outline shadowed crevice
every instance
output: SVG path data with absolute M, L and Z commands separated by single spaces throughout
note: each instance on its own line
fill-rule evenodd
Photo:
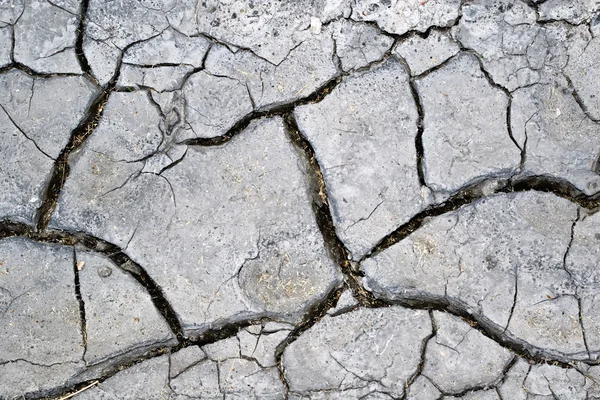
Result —
M 283 120 L 287 132 L 291 140 L 300 152 L 307 165 L 307 172 L 312 200 L 313 209 L 318 227 L 323 237 L 323 242 L 328 253 L 344 275 L 354 297 L 363 305 L 369 305 L 372 301 L 372 297 L 360 283 L 361 276 L 355 263 L 352 262 L 350 252 L 339 237 L 333 220 L 328 193 L 322 170 L 312 145 L 301 132 L 296 121 L 294 114 L 290 112 L 284 116 Z
M 223 145 L 242 132 L 252 122 L 259 119 L 280 116 L 285 118 L 288 114 L 292 113 L 295 108 L 300 106 L 319 103 L 323 100 L 339 85 L 348 77 L 352 75 L 369 71 L 388 60 L 392 55 L 392 47 L 383 54 L 381 58 L 377 59 L 358 69 L 346 72 L 339 70 L 339 65 L 337 74 L 323 84 L 310 94 L 299 99 L 281 104 L 269 105 L 252 111 L 238 120 L 222 135 L 208 138 L 193 138 L 182 141 L 180 144 L 196 146 L 214 146 Z
M 566 368 L 576 368 L 576 362 L 588 365 L 600 365 L 599 351 L 590 355 L 587 351 L 573 354 L 567 354 L 559 351 L 546 349 L 536 346 L 505 331 L 504 327 L 497 324 L 485 316 L 472 312 L 472 308 L 460 300 L 452 297 L 424 292 L 416 292 L 410 294 L 406 293 L 388 298 L 377 298 L 386 305 L 381 307 L 396 306 L 419 310 L 435 310 L 448 313 L 461 318 L 465 322 L 502 347 L 507 349 L 534 364 L 549 364 Z
M 115 245 L 84 233 L 58 230 L 51 230 L 41 233 L 22 223 L 3 220 L 0 224 L 0 238 L 19 236 L 43 243 L 54 243 L 69 246 L 80 247 L 107 256 L 120 268 L 136 279 L 150 294 L 154 304 L 179 340 L 177 344 L 151 349 L 130 359 L 125 359 L 103 369 L 102 377 L 94 380 L 89 380 L 58 389 L 60 394 L 74 392 L 96 381 L 102 381 L 124 369 L 143 361 L 193 345 L 201 346 L 235 336 L 239 330 L 253 324 L 269 321 L 274 319 L 257 317 L 234 322 L 226 322 L 212 326 L 192 340 L 184 338 L 179 320 L 160 289 L 140 265 L 133 261 Z M 368 307 L 375 308 L 399 306 L 411 309 L 441 311 L 457 316 L 474 328 L 503 347 L 535 364 L 546 363 L 566 368 L 579 368 L 574 364 L 578 362 L 589 365 L 600 365 L 600 352 L 568 354 L 535 346 L 515 336 L 483 315 L 474 314 L 469 306 L 455 298 L 423 292 L 409 294 L 405 294 L 391 298 L 375 298 L 375 302 L 369 302 Z M 335 306 L 346 286 L 341 284 L 334 287 L 320 300 L 311 305 L 293 331 L 276 348 L 276 359 L 282 381 L 287 385 L 282 359 L 285 349 L 304 332 L 312 327 L 325 316 L 328 310 Z M 29 394 L 25 398 L 46 398 L 48 393 Z
M 35 221 L 36 229 L 41 232 L 47 228 L 53 212 L 56 207 L 59 197 L 70 173 L 69 157 L 72 153 L 80 148 L 98 126 L 109 98 L 114 91 L 120 75 L 123 58 L 127 51 L 134 45 L 153 39 L 158 34 L 146 39 L 133 42 L 124 48 L 119 56 L 113 76 L 105 86 L 100 87 L 100 91 L 91 102 L 84 116 L 79 123 L 71 132 L 70 139 L 59 155 L 54 164 L 50 178 L 47 184 L 42 197 L 43 201 L 36 213 Z M 87 64 L 87 60 L 84 55 L 78 56 L 80 62 Z M 85 24 L 85 16 L 82 17 L 80 24 Z M 83 32 L 80 32 L 78 38 L 83 36 Z M 91 70 L 88 71 L 91 77 Z M 81 9 L 85 8 L 83 4 Z
M 202 346 L 235 336 L 240 330 L 249 326 L 279 320 L 274 316 L 256 316 L 236 321 L 225 321 L 212 324 L 192 338 L 185 337 L 179 318 L 165 296 L 161 289 L 143 268 L 126 254 L 118 246 L 85 233 L 51 229 L 41 232 L 26 224 L 7 220 L 0 220 L 0 239 L 12 237 L 22 237 L 36 242 L 57 244 L 82 249 L 106 256 L 122 270 L 134 278 L 149 294 L 154 305 L 177 338 L 177 343 L 171 346 L 167 345 L 144 349 L 131 349 L 128 353 L 120 354 L 116 363 L 104 363 L 89 368 L 99 368 L 100 377 L 66 385 L 62 387 L 24 395 L 29 399 L 41 399 L 50 396 L 62 396 L 74 393 L 88 386 L 100 383 L 121 371 L 141 362 L 191 346 Z M 323 297 L 309 306 L 297 326 L 292 332 L 286 342 L 290 343 L 304 331 L 321 319 L 337 302 L 345 287 L 341 283 L 331 288 Z M 81 295 L 77 261 L 74 256 L 73 263 L 77 297 L 80 302 L 80 312 L 84 306 Z M 277 358 L 280 362 L 283 349 Z M 84 315 L 81 321 L 85 321 Z
M 80 67 L 83 72 L 96 83 L 98 82 L 94 76 L 90 65 L 85 54 L 83 47 L 83 43 L 85 34 L 85 30 L 87 18 L 87 13 L 89 5 L 89 0 L 82 0 L 81 2 L 78 27 L 76 31 L 77 35 L 75 45 L 75 53 Z
M 80 319 L 82 340 L 83 344 L 84 350 L 82 357 L 84 360 L 87 350 L 87 325 L 86 318 L 85 303 L 83 299 L 81 291 L 80 276 L 79 272 L 80 270 L 79 263 L 77 259 L 77 254 L 75 248 L 73 248 L 73 266 L 74 278 L 75 294 L 78 302 L 79 310 L 79 315 Z
M 477 181 L 460 189 L 443 202 L 429 206 L 380 240 L 373 248 L 362 257 L 360 261 L 370 258 L 401 241 L 422 226 L 427 218 L 439 216 L 456 210 L 475 201 L 500 193 L 535 191 L 552 193 L 557 196 L 565 199 L 588 210 L 593 211 L 600 207 L 600 191 L 592 195 L 587 195 L 568 181 L 559 177 L 540 175 L 532 175 L 532 176 L 489 178 Z
M 404 394 L 401 398 L 402 400 L 406 400 L 411 387 L 416 380 L 421 376 L 426 362 L 426 358 L 427 348 L 430 340 L 436 337 L 438 329 L 432 310 L 428 312 L 431 324 L 431 333 L 422 339 L 420 351 L 420 356 L 419 363 L 416 370 L 413 375 L 412 374 L 406 382 Z
M 427 186 L 427 183 L 425 179 L 424 164 L 424 159 L 425 155 L 423 143 L 424 125 L 424 109 L 414 79 L 410 77 L 409 81 L 410 89 L 418 114 L 417 125 L 417 133 L 415 137 L 416 159 L 416 163 L 419 182 L 420 186 Z
M 179 341 L 183 341 L 183 333 L 181 324 L 176 313 L 165 297 L 163 292 L 159 285 L 154 281 L 143 267 L 134 261 L 119 247 L 111 243 L 82 232 L 74 232 L 53 229 L 41 232 L 25 224 L 5 220 L 0 223 L 0 238 L 15 237 L 23 237 L 37 242 L 58 244 L 67 246 L 80 247 L 103 255 L 108 258 L 118 267 L 131 276 L 147 291 L 154 305 Z M 77 281 L 78 275 L 76 261 L 74 266 Z
M 223 135 L 209 138 L 195 138 L 184 140 L 181 144 L 203 146 L 216 146 L 224 144 L 242 132 L 253 121 L 258 119 L 284 115 L 290 113 L 297 106 L 307 104 L 318 103 L 334 89 L 338 84 L 342 82 L 342 75 L 338 75 L 331 79 L 311 94 L 297 101 L 274 106 L 267 107 L 252 111 L 234 123 L 232 127 L 227 130 Z
M 116 79 L 112 79 L 106 90 L 102 90 L 94 99 L 88 109 L 86 114 L 77 126 L 71 133 L 69 141 L 65 147 L 61 152 L 55 162 L 52 173 L 43 195 L 43 201 L 36 213 L 36 230 L 41 231 L 46 229 L 56 206 L 59 196 L 70 173 L 70 168 L 68 161 L 70 154 L 81 146 L 92 133 L 98 125 Z
M 1 68 L 0 69 L 0 74 L 15 69 L 23 72 L 30 76 L 35 77 L 43 78 L 64 77 L 79 77 L 82 75 L 79 73 L 48 73 L 40 72 L 26 65 L 16 61 L 13 61 L 12 63 Z
M 275 356 L 279 373 L 280 379 L 284 385 L 287 400 L 289 391 L 289 384 L 285 372 L 285 367 L 283 364 L 283 355 L 286 348 L 300 337 L 300 335 L 312 327 L 324 317 L 329 309 L 334 308 L 345 288 L 343 285 L 339 285 L 339 286 L 332 288 L 328 294 L 324 297 L 323 301 L 316 303 L 305 315 L 303 319 L 289 335 L 276 347 Z

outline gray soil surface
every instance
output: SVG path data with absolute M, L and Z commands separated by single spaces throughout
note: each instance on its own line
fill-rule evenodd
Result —
M 600 400 L 600 172 L 600 0 L 362 0 L 282 1 L 118 0 L 0 0 L 0 399 L 172 400 L 217 399 Z

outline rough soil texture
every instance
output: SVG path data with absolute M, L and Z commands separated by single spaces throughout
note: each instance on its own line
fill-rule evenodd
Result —
M 600 400 L 600 143 L 600 0 L 345 0 L 301 1 L 0 0 L 0 399 L 343 399 Z

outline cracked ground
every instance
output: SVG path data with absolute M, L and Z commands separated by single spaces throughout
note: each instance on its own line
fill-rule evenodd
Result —
M 600 399 L 600 198 L 600 0 L 361 0 L 285 1 L 143 0 L 0 0 L 0 399 L 342 399 L 485 400 Z

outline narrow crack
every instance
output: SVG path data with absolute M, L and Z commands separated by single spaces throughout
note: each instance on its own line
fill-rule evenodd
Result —
M 507 322 L 504 328 L 504 332 L 506 332 L 507 331 L 513 316 L 515 308 L 516 308 L 518 296 L 518 266 L 515 266 L 515 274 L 514 291 L 513 300 L 507 321 Z
M 461 4 L 457 18 L 445 25 L 444 26 L 433 24 L 429 26 L 423 31 L 418 30 L 413 27 L 404 33 L 400 34 L 391 32 L 382 28 L 377 21 L 361 20 L 357 20 L 352 17 L 353 10 L 348 18 L 342 18 L 356 24 L 361 24 L 375 28 L 379 34 L 393 39 L 397 42 L 403 41 L 414 35 L 416 35 L 423 39 L 427 39 L 433 30 L 442 33 L 450 32 L 453 27 L 458 25 L 462 17 L 462 4 Z M 325 26 L 336 20 L 332 20 L 327 24 L 322 25 Z
M 503 92 L 507 99 L 506 118 L 505 122 L 508 135 L 513 143 L 521 152 L 521 159 L 520 166 L 521 172 L 524 168 L 525 156 L 525 146 L 521 147 L 515 138 L 513 133 L 511 120 L 512 118 L 512 105 L 513 97 L 512 92 L 505 87 L 495 82 L 493 78 L 484 65 L 481 56 L 476 52 L 470 49 L 464 47 L 462 43 L 458 42 L 462 52 L 466 52 L 475 56 L 481 71 L 490 86 Z
M 424 110 L 414 78 L 409 79 L 410 90 L 418 113 L 417 126 L 417 133 L 415 137 L 416 161 L 418 177 L 420 185 L 427 187 L 427 183 L 425 179 L 424 164 L 424 158 L 425 158 L 423 142 L 424 126 Z
M 293 111 L 296 106 L 319 102 L 341 83 L 347 73 L 339 73 L 310 95 L 294 102 L 254 110 L 235 123 L 225 134 L 218 137 L 187 139 L 183 144 L 205 146 L 222 145 L 240 133 L 254 120 L 265 117 L 282 116 L 289 136 L 309 164 L 309 177 L 313 191 L 313 210 L 327 250 L 346 277 L 346 283 L 363 306 L 380 307 L 395 305 L 416 309 L 428 309 L 432 324 L 432 333 L 423 339 L 419 366 L 410 383 L 420 375 L 424 365 L 427 344 L 437 331 L 431 310 L 440 310 L 462 317 L 473 327 L 503 346 L 533 362 L 551 362 L 570 369 L 573 359 L 563 354 L 537 348 L 506 333 L 515 304 L 513 304 L 509 321 L 503 330 L 485 317 L 472 315 L 464 305 L 452 299 L 425 295 L 387 301 L 377 299 L 361 285 L 362 273 L 350 259 L 350 253 L 336 233 L 322 170 L 312 146 L 299 130 Z M 69 142 L 56 160 L 51 178 L 45 192 L 44 200 L 36 216 L 36 230 L 23 224 L 6 220 L 0 221 L 0 237 L 21 236 L 37 241 L 73 246 L 73 256 L 76 296 L 79 303 L 83 339 L 86 346 L 85 304 L 82 299 L 75 246 L 78 245 L 106 256 L 120 268 L 134 277 L 149 293 L 154 304 L 168 324 L 178 340 L 178 345 L 153 350 L 134 360 L 114 366 L 114 370 L 99 380 L 81 382 L 68 390 L 81 391 L 102 381 L 123 369 L 148 359 L 192 345 L 201 346 L 234 336 L 243 328 L 270 318 L 255 318 L 211 327 L 193 340 L 184 337 L 179 319 L 159 287 L 141 266 L 126 255 L 124 250 L 113 244 L 84 233 L 47 229 L 51 216 L 70 171 L 68 160 L 71 153 L 79 148 L 97 127 L 110 94 L 115 90 L 125 50 L 121 54 L 115 74 L 100 94 L 92 102 L 85 117 L 72 132 Z M 588 196 L 565 180 L 543 176 L 534 176 L 516 179 L 512 177 L 485 179 L 459 190 L 446 201 L 429 207 L 380 241 L 362 260 L 373 256 L 405 238 L 421 226 L 427 218 L 453 211 L 465 205 L 489 196 L 488 186 L 490 182 L 497 184 L 492 194 L 533 190 L 553 193 L 588 209 L 600 207 L 600 193 Z M 337 302 L 344 288 L 341 284 L 330 290 L 323 300 L 312 305 L 305 314 L 302 321 L 276 349 L 277 367 L 288 396 L 289 388 L 282 359 L 285 348 L 320 320 Z M 423 168 L 424 153 L 422 140 L 424 115 L 413 77 L 409 82 L 419 115 L 415 140 L 419 181 L 426 186 Z M 89 0 L 83 0 L 81 4 L 76 49 L 77 60 L 87 76 L 97 82 L 83 51 L 83 39 Z M 508 93 L 507 129 L 512 141 L 524 154 L 525 148 L 520 147 L 513 137 L 511 123 L 512 96 L 506 89 L 494 83 L 478 58 L 482 70 L 491 85 Z M 22 64 L 14 62 L 0 71 L 16 67 L 33 76 L 51 77 L 59 74 L 41 74 Z M 373 21 L 379 31 L 398 40 L 404 36 L 386 33 Z M 516 355 L 505 368 L 503 377 L 517 360 Z M 425 37 L 436 27 L 430 27 L 427 31 L 415 34 Z M 161 170 L 159 174 L 181 161 L 183 157 Z M 583 331 L 581 303 L 579 303 L 579 317 Z M 517 277 L 515 273 L 515 303 L 517 296 Z M 596 364 L 588 359 L 577 360 L 592 365 Z M 566 270 L 566 259 L 570 244 L 562 262 Z M 381 62 L 391 55 L 387 55 L 374 63 Z M 577 101 L 579 97 L 573 88 L 573 95 Z M 201 34 L 215 43 L 214 38 Z M 575 222 L 570 236 L 572 241 Z M 585 342 L 589 359 L 591 355 Z M 14 49 L 14 28 L 12 46 Z
M 511 175 L 505 177 L 483 179 L 466 186 L 456 192 L 443 202 L 432 205 L 415 215 L 411 219 L 383 238 L 368 252 L 359 261 L 370 258 L 399 242 L 422 226 L 427 218 L 439 216 L 456 210 L 464 206 L 494 194 L 503 193 L 535 191 L 552 193 L 557 196 L 568 200 L 588 210 L 594 210 L 600 207 L 600 192 L 588 196 L 565 179 L 550 176 L 536 175 L 515 178 Z M 490 186 L 493 188 L 490 194 Z
M 470 307 L 460 300 L 444 295 L 440 295 L 423 292 L 396 296 L 392 299 L 378 299 L 384 305 L 380 307 L 397 306 L 419 310 L 435 310 L 445 312 L 461 318 L 472 327 L 504 348 L 535 364 L 550 364 L 566 368 L 576 368 L 576 363 L 579 362 L 588 365 L 600 365 L 600 359 L 590 358 L 586 352 L 585 357 L 578 353 L 572 354 L 566 354 L 558 351 L 545 349 L 531 344 L 511 334 L 504 331 L 504 327 L 497 324 L 485 316 L 473 313 Z
M 11 27 L 11 39 L 10 54 L 10 58 L 11 64 L 15 64 L 15 56 L 14 58 L 15 52 L 16 41 L 15 32 L 15 26 L 19 19 L 20 19 L 24 12 L 24 6 L 21 12 L 21 13 L 14 23 L 10 25 Z M 2 70 L 1 68 L 0 71 Z
M 575 229 L 577 224 L 581 219 L 581 209 L 578 207 L 576 217 L 573 221 L 570 228 L 570 237 L 569 242 L 563 256 L 562 266 L 569 276 L 569 280 L 573 283 L 573 275 L 571 271 L 567 266 L 567 259 L 574 241 L 575 233 Z M 578 309 L 578 321 L 581 329 L 582 335 L 582 339 L 586 350 L 590 359 L 592 358 L 592 354 L 590 350 L 587 338 L 587 334 L 585 328 L 583 315 L 582 300 L 578 292 L 577 285 L 575 288 L 575 294 L 574 296 L 577 301 Z
M 524 136 L 523 145 L 520 156 L 520 166 L 519 168 L 522 173 L 525 169 L 525 167 L 527 160 L 527 147 L 528 141 L 527 126 L 529 122 L 530 122 L 532 118 L 537 115 L 537 111 L 526 121 L 523 127 L 523 134 Z
M 571 272 L 567 266 L 567 258 L 574 240 L 576 224 L 580 221 L 581 215 L 580 207 L 579 209 L 578 207 L 576 217 L 573 221 L 570 228 L 570 236 L 568 244 L 566 249 L 563 255 L 562 264 L 563 269 L 566 271 L 569 276 L 569 279 L 572 280 L 573 276 Z
M 515 355 L 504 367 L 502 371 L 502 374 L 500 379 L 497 383 L 496 381 L 495 387 L 496 391 L 499 391 L 499 387 L 507 380 L 508 376 L 508 374 L 512 368 L 516 365 L 519 360 L 519 357 Z M 502 400 L 501 396 L 500 399 Z
M 132 365 L 160 355 L 193 345 L 201 346 L 231 337 L 244 327 L 270 320 L 269 318 L 256 318 L 213 326 L 192 340 L 182 337 L 180 325 L 174 312 L 163 296 L 159 287 L 154 284 L 142 268 L 136 264 L 116 246 L 83 233 L 52 230 L 40 233 L 25 224 L 4 220 L 0 224 L 0 237 L 21 236 L 40 242 L 61 244 L 71 246 L 81 246 L 87 249 L 107 256 L 122 269 L 128 272 L 148 290 L 156 307 L 179 339 L 176 345 L 157 348 L 139 356 L 134 359 L 121 362 L 111 367 L 109 371 L 104 373 L 101 381 Z M 575 368 L 573 362 L 578 361 L 588 365 L 600 365 L 600 360 L 568 355 L 562 353 L 533 346 L 527 342 L 505 333 L 504 329 L 484 316 L 470 314 L 470 308 L 459 300 L 447 297 L 423 293 L 418 295 L 406 296 L 390 300 L 379 300 L 370 307 L 402 306 L 406 308 L 443 311 L 462 318 L 473 327 L 503 347 L 534 363 L 549 363 L 566 368 Z M 285 376 L 285 369 L 282 363 L 282 357 L 286 347 L 293 342 L 303 333 L 319 321 L 336 304 L 344 289 L 344 284 L 331 289 L 324 299 L 312 305 L 296 328 L 277 346 L 276 353 L 277 366 L 283 383 L 289 389 Z M 64 389 L 64 393 L 78 390 L 93 381 L 88 380 Z
M 76 15 L 73 11 L 69 10 L 66 8 L 55 3 L 55 2 L 48 0 L 45 1 L 54 7 L 74 16 Z
M 29 119 L 30 115 L 32 102 L 35 91 L 36 77 L 32 77 L 32 82 L 30 95 L 28 101 L 28 107 L 27 116 Z
M 309 185 L 312 191 L 312 203 L 318 227 L 321 232 L 326 249 L 345 277 L 354 297 L 362 304 L 367 306 L 373 303 L 373 298 L 363 287 L 360 282 L 361 277 L 357 273 L 357 267 L 351 260 L 350 253 L 337 234 L 330 207 L 327 189 L 321 167 L 311 144 L 301 132 L 293 113 L 290 112 L 284 116 L 283 120 L 288 134 L 291 140 L 299 150 L 308 164 L 309 180 Z
M 405 389 L 404 394 L 401 398 L 401 400 L 406 400 L 409 392 L 410 388 L 415 381 L 421 376 L 425 366 L 426 361 L 426 357 L 427 347 L 430 340 L 436 337 L 438 329 L 432 310 L 428 311 L 432 329 L 430 334 L 423 338 L 421 345 L 420 352 L 420 356 L 419 363 L 415 372 L 407 381 L 405 385 Z
M 331 353 L 329 353 L 329 357 L 334 360 L 334 362 L 348 374 L 354 377 L 360 381 L 367 383 L 367 384 L 372 383 L 381 383 L 378 381 L 369 379 L 359 375 L 358 373 L 354 372 L 347 367 L 341 362 Z M 339 388 L 340 389 L 343 384 L 343 380 Z M 346 379 L 345 377 L 344 380 Z
M 505 379 L 507 373 L 516 363 L 520 359 L 515 354 L 503 367 L 500 377 L 495 383 L 491 384 L 482 384 L 468 387 L 460 391 L 456 392 L 442 392 L 444 396 L 462 397 L 468 394 L 473 393 L 485 391 L 492 389 L 496 389 Z
M 587 335 L 583 321 L 583 316 L 582 301 L 580 297 L 576 295 L 576 298 L 578 306 L 578 319 L 582 333 L 582 337 L 584 345 L 585 348 L 589 358 L 592 359 L 592 354 L 590 350 L 587 338 Z
M 199 72 L 205 70 L 206 60 L 207 60 L 209 55 L 213 48 L 213 43 L 211 42 L 208 47 L 205 53 L 204 54 L 200 64 L 200 66 L 196 67 L 185 73 L 181 79 L 179 86 L 178 85 L 177 90 L 182 90 L 183 87 L 187 82 L 190 78 L 190 77 Z
M 60 73 L 56 72 L 52 73 L 48 73 L 40 72 L 28 66 L 17 61 L 14 61 L 9 64 L 1 68 L 0 69 L 0 74 L 14 69 L 20 70 L 30 76 L 35 77 L 45 78 L 60 77 L 81 77 L 81 73 Z
M 537 17 L 536 24 L 542 26 L 556 24 L 562 24 L 570 28 L 577 28 L 582 25 L 587 25 L 587 22 L 582 22 L 578 24 L 576 23 L 571 22 L 565 19 L 549 18 L 541 19 L 541 17 L 539 13 L 537 13 Z M 537 4 L 541 4 L 541 1 L 540 3 Z
M 154 305 L 168 325 L 173 333 L 180 342 L 184 339 L 181 324 L 174 310 L 165 297 L 160 287 L 140 265 L 134 261 L 118 246 L 106 241 L 82 232 L 73 232 L 62 230 L 50 230 L 40 231 L 21 223 L 3 220 L 0 224 L 0 238 L 15 236 L 24 237 L 38 242 L 59 244 L 67 246 L 81 246 L 86 249 L 103 255 L 110 259 L 114 264 L 134 278 L 148 292 Z M 78 281 L 77 264 L 75 266 L 77 276 Z
M 52 174 L 44 192 L 43 201 L 37 211 L 36 220 L 36 227 L 38 231 L 42 231 L 46 229 L 56 206 L 59 196 L 70 173 L 70 168 L 68 161 L 70 154 L 81 146 L 92 133 L 98 125 L 104 109 L 116 81 L 114 76 L 106 90 L 101 91 L 92 102 L 86 114 L 77 126 L 71 133 L 70 139 L 59 155 L 54 164 Z
M 78 261 L 76 251 L 73 247 L 73 270 L 74 274 L 75 294 L 78 302 L 79 308 L 79 312 L 81 327 L 82 343 L 83 341 L 84 351 L 82 357 L 83 361 L 87 352 L 87 323 L 86 318 L 85 303 L 83 299 L 81 291 L 80 276 L 80 266 Z
M 29 136 L 16 122 L 8 112 L 2 104 L 0 104 L 0 107 L 6 115 L 16 129 L 27 139 L 33 143 L 33 144 L 37 149 L 39 151 L 45 156 L 52 160 L 54 160 L 54 158 L 40 148 L 36 141 Z
M 279 116 L 284 117 L 292 112 L 296 107 L 309 104 L 315 104 L 320 102 L 350 75 L 371 70 L 373 67 L 382 63 L 392 56 L 390 48 L 382 57 L 370 63 L 365 66 L 352 71 L 344 72 L 338 69 L 338 73 L 307 96 L 288 102 L 282 104 L 270 105 L 254 110 L 250 112 L 237 121 L 222 135 L 208 138 L 193 138 L 182 141 L 180 144 L 203 146 L 218 146 L 226 143 L 239 134 L 253 121 L 258 119 Z
M 90 79 L 98 85 L 98 81 L 94 75 L 93 75 L 91 67 L 88 61 L 83 48 L 83 44 L 85 33 L 87 14 L 88 9 L 89 5 L 89 0 L 82 0 L 81 3 L 79 15 L 79 21 L 78 26 L 76 31 L 77 35 L 75 45 L 75 52 L 79 65 L 81 69 L 86 75 Z
M 84 381 L 58 389 L 61 394 L 73 393 L 94 382 L 100 383 L 119 372 L 143 361 L 190 346 L 202 346 L 235 336 L 242 329 L 249 326 L 277 320 L 270 317 L 255 317 L 239 321 L 214 324 L 192 339 L 183 336 L 182 328 L 177 316 L 159 287 L 141 266 L 129 258 L 118 246 L 81 232 L 70 232 L 62 230 L 48 230 L 40 232 L 25 224 L 8 220 L 0 220 L 0 239 L 17 236 L 24 237 L 37 242 L 58 244 L 76 247 L 80 246 L 90 251 L 106 256 L 122 270 L 128 273 L 142 285 L 150 295 L 155 306 L 178 340 L 177 344 L 150 349 L 142 354 L 138 354 L 132 359 L 123 358 L 124 354 L 119 355 L 123 360 L 102 369 L 102 377 Z M 278 347 L 277 359 L 282 381 L 287 386 L 282 368 L 281 359 L 285 347 L 296 339 L 300 334 L 320 320 L 336 304 L 344 289 L 343 285 L 335 286 L 324 296 L 323 300 L 315 303 L 307 310 L 297 328 L 292 331 L 282 346 Z M 27 398 L 47 398 L 49 392 L 29 393 Z M 77 261 L 74 257 L 74 267 L 76 274 L 76 287 L 80 288 L 78 278 Z M 79 301 L 81 294 L 80 289 L 76 289 Z M 51 395 L 57 395 L 55 389 Z M 80 307 L 84 306 L 81 300 Z
M 259 55 L 249 47 L 238 44 L 232 43 L 216 37 L 206 32 L 199 32 L 195 34 L 188 35 L 174 27 L 169 20 L 169 24 L 172 29 L 180 34 L 194 38 L 195 37 L 201 37 L 207 40 L 212 44 L 217 44 L 226 47 L 227 49 L 236 48 L 242 51 L 248 52 L 257 58 L 273 66 L 278 66 L 279 64 L 274 63 L 267 59 Z M 289 53 L 284 59 L 288 57 Z
M 386 201 L 385 200 L 381 200 L 369 213 L 367 216 L 361 217 L 359 218 L 343 230 L 345 232 L 353 227 L 358 224 L 362 222 L 368 221 L 382 204 Z
M 135 67 L 142 69 L 151 69 L 165 67 L 176 67 L 185 66 L 193 68 L 195 68 L 194 65 L 187 63 L 162 62 L 161 63 L 151 64 L 138 64 L 130 62 L 124 62 L 123 65 L 125 65 Z
M 105 108 L 110 96 L 114 91 L 120 75 L 123 58 L 129 48 L 137 44 L 151 39 L 158 35 L 156 35 L 149 38 L 131 43 L 122 50 L 117 61 L 115 72 L 107 84 L 101 88 L 100 92 L 92 101 L 88 108 L 86 113 L 79 123 L 71 132 L 69 141 L 59 155 L 55 162 L 51 176 L 44 192 L 43 201 L 36 213 L 36 229 L 41 232 L 47 228 L 53 212 L 56 207 L 59 197 L 70 173 L 69 158 L 71 154 L 82 146 L 99 124 Z M 87 62 L 83 55 L 82 62 Z M 82 31 L 79 36 L 83 36 Z M 86 22 L 83 18 L 82 23 Z M 92 71 L 88 71 L 90 75 Z M 85 8 L 82 4 L 82 9 Z
M 567 82 L 570 91 L 573 98 L 587 118 L 592 121 L 596 123 L 600 123 L 600 119 L 594 118 L 590 113 L 582 98 L 579 95 L 577 91 L 574 86 L 572 81 L 568 75 L 563 73 L 563 75 Z
M 283 355 L 286 348 L 291 344 L 298 339 L 300 335 L 312 327 L 326 315 L 328 310 L 334 307 L 345 289 L 344 285 L 342 285 L 332 288 L 322 301 L 315 304 L 310 308 L 301 321 L 290 333 L 284 340 L 277 345 L 275 352 L 275 357 L 280 379 L 284 386 L 285 390 L 285 399 L 288 399 L 290 390 L 289 383 L 285 374 L 285 367 L 283 364 Z
M 515 138 L 513 133 L 512 126 L 512 106 L 513 98 L 512 93 L 508 91 L 504 93 L 507 94 L 507 98 L 508 102 L 506 112 L 506 125 L 508 134 L 510 138 L 513 143 L 520 151 L 520 162 L 519 167 L 520 171 L 523 171 L 525 166 L 525 144 L 521 147 Z
M 209 138 L 194 138 L 185 140 L 180 144 L 206 146 L 217 146 L 226 143 L 247 128 L 249 124 L 253 121 L 261 118 L 286 115 L 292 111 L 297 106 L 307 104 L 318 103 L 338 85 L 342 80 L 343 75 L 338 75 L 328 81 L 311 94 L 303 98 L 293 102 L 264 108 L 252 111 L 237 121 L 222 135 Z
M 61 54 L 65 52 L 70 50 L 74 50 L 74 46 L 66 46 L 58 50 L 53 51 L 49 53 L 47 53 L 38 57 L 37 56 L 37 60 L 47 59 L 59 54 Z
M 460 51 L 446 59 L 440 63 L 416 75 L 413 75 L 411 78 L 415 80 L 424 78 L 445 67 L 450 63 L 461 55 L 461 51 Z M 399 59 L 403 60 L 403 62 L 406 66 L 407 70 L 410 71 L 410 68 L 405 60 L 398 55 L 394 55 Z
M 0 362 L 0 365 L 8 365 L 6 364 L 21 362 L 26 363 L 33 366 L 37 366 L 47 368 L 49 368 L 60 365 L 73 364 L 77 364 L 80 362 L 78 361 L 61 361 L 50 363 L 44 363 L 31 361 L 27 359 L 23 358 L 13 358 L 15 359 L 4 360 Z

